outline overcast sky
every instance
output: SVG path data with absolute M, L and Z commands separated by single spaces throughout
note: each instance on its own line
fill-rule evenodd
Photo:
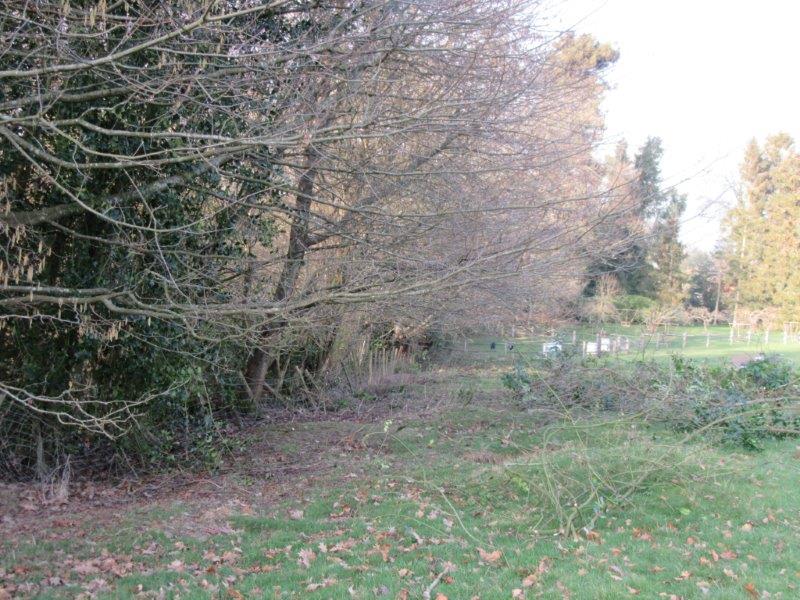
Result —
M 713 200 L 732 201 L 731 184 L 735 179 L 746 142 L 753 136 L 760 140 L 772 133 L 784 130 L 800 141 L 800 79 L 797 66 L 800 55 L 800 0 L 554 0 L 559 21 L 566 27 L 593 34 L 601 41 L 610 43 L 620 51 L 620 59 L 607 76 L 612 86 L 605 102 L 609 148 L 620 138 L 626 138 L 633 153 L 650 134 L 661 137 L 664 143 L 663 175 L 666 182 L 689 195 L 689 207 L 682 233 L 684 241 L 693 248 L 712 249 L 718 235 L 718 221 L 723 209 L 718 202 L 701 214 L 701 210 Z

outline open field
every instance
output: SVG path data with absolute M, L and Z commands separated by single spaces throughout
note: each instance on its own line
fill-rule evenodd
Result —
M 386 384 L 370 413 L 322 415 L 258 425 L 239 433 L 246 448 L 216 474 L 172 476 L 111 486 L 76 484 L 69 502 L 44 504 L 35 488 L 1 487 L 3 515 L 0 526 L 0 596 L 131 598 L 482 598 L 727 598 L 797 598 L 800 580 L 800 495 L 786 492 L 800 487 L 800 455 L 793 440 L 768 442 L 763 452 L 753 453 L 682 437 L 671 430 L 612 413 L 564 418 L 520 405 L 498 383 L 512 360 L 435 370 Z M 573 511 L 572 498 L 594 498 Z
M 783 343 L 782 331 L 771 331 L 767 340 L 763 333 L 754 334 L 748 342 L 745 334 L 731 342 L 729 326 L 710 326 L 706 332 L 702 326 L 670 327 L 667 334 L 660 332 L 658 342 L 656 336 L 644 333 L 641 326 L 627 326 L 613 324 L 601 326 L 585 326 L 565 327 L 556 334 L 568 348 L 576 348 L 579 352 L 583 341 L 595 341 L 598 331 L 613 336 L 627 336 L 631 342 L 631 352 L 620 356 L 624 358 L 662 358 L 678 353 L 694 359 L 725 362 L 736 355 L 765 353 L 778 354 L 800 366 L 800 342 L 796 339 Z M 513 343 L 515 351 L 526 356 L 541 355 L 542 343 L 553 338 L 546 335 L 531 337 L 486 337 L 469 340 L 466 347 L 466 354 L 477 361 L 505 361 L 504 343 Z M 493 352 L 489 346 L 493 340 L 497 346 Z M 576 344 L 572 347 L 573 331 L 575 332 Z M 644 341 L 644 353 L 640 348 Z M 682 337 L 686 333 L 685 345 Z

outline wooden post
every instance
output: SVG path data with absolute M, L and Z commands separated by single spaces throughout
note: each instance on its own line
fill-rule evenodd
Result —
M 732 345 L 734 340 L 734 330 L 733 326 L 731 326 L 730 331 L 729 340 L 729 344 Z
M 660 332 L 657 332 L 656 335 L 656 340 L 655 347 L 657 351 L 660 347 L 660 339 L 661 335 Z
M 710 333 L 707 332 L 706 339 L 706 348 L 709 348 L 710 344 Z
M 687 332 L 684 332 L 682 338 L 682 348 L 685 349 L 687 340 Z
M 767 329 L 765 330 L 764 339 L 764 344 L 765 346 L 769 344 L 769 329 Z
M 602 338 L 601 333 L 597 333 L 596 336 L 596 342 L 597 346 L 596 349 L 596 353 L 598 357 L 601 355 L 601 344 Z
M 582 356 L 585 357 L 586 357 L 586 348 L 587 342 L 584 340 L 582 343 Z
M 747 339 L 747 343 L 749 344 L 751 343 L 752 333 L 752 327 L 750 327 L 749 329 L 748 327 Z
M 573 345 L 576 344 L 576 332 L 574 329 L 572 332 L 572 341 Z

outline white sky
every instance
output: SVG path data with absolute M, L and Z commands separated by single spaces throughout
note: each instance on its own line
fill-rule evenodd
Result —
M 732 201 L 731 185 L 736 179 L 746 142 L 754 136 L 761 141 L 769 134 L 784 130 L 800 141 L 800 0 L 580 0 L 553 0 L 558 22 L 612 44 L 620 51 L 620 59 L 607 75 L 612 87 L 604 104 L 610 148 L 621 138 L 628 139 L 631 156 L 649 135 L 662 137 L 665 153 L 661 166 L 665 182 L 690 196 L 682 237 L 690 247 L 711 250 L 718 237 L 718 221 L 725 208 L 718 202 L 708 207 L 710 200 Z

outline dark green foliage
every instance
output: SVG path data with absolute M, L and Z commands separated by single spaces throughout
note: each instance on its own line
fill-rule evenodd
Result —
M 739 369 L 726 365 L 703 363 L 674 354 L 670 363 L 643 362 L 607 364 L 594 358 L 566 357 L 557 361 L 543 360 L 529 365 L 517 364 L 512 371 L 502 375 L 502 383 L 527 407 L 569 410 L 619 412 L 627 414 L 643 413 L 651 421 L 691 435 L 752 450 L 759 450 L 767 439 L 800 435 L 800 384 L 797 371 L 780 357 L 767 357 Z
M 41 222 L 22 230 L 0 229 L 0 244 L 6 283 L 78 290 L 68 296 L 90 295 L 82 290 L 101 290 L 121 311 L 103 302 L 8 305 L 0 331 L 0 381 L 22 391 L 19 402 L 0 397 L 0 477 L 22 478 L 42 475 L 69 457 L 74 467 L 123 469 L 159 466 L 167 462 L 216 463 L 223 417 L 249 409 L 241 399 L 239 373 L 247 354 L 235 336 L 242 323 L 200 318 L 174 307 L 230 302 L 242 277 L 242 259 L 256 243 L 268 248 L 277 232 L 276 222 L 264 212 L 220 197 L 221 174 L 205 167 L 205 162 L 178 161 L 153 167 L 134 163 L 138 156 L 181 157 L 186 138 L 164 136 L 164 132 L 191 130 L 194 134 L 237 135 L 243 124 L 224 109 L 234 103 L 242 118 L 246 116 L 241 97 L 215 96 L 212 110 L 202 87 L 185 84 L 199 72 L 212 79 L 232 65 L 225 55 L 209 59 L 189 51 L 169 61 L 158 51 L 144 50 L 124 58 L 131 89 L 81 100 L 54 100 L 37 117 L 64 122 L 59 133 L 32 122 L 18 133 L 41 144 L 54 158 L 77 166 L 123 156 L 134 164 L 125 168 L 54 168 L 45 160 L 39 165 L 9 144 L 0 147 L 0 181 L 8 192 L 5 200 L 8 211 L 21 213 L 74 203 L 71 189 L 87 207 L 53 223 Z M 69 76 L 43 75 L 43 82 L 17 78 L 3 92 L 1 100 L 25 99 L 42 86 L 74 93 L 114 88 L 114 70 L 84 69 Z M 259 186 L 249 182 L 281 177 L 265 149 L 256 161 L 240 159 L 226 167 L 228 179 L 243 179 L 239 192 L 253 206 L 279 200 L 273 191 L 258 195 Z M 149 39 L 149 28 L 112 27 L 103 37 L 87 29 L 80 46 L 73 49 L 81 56 L 103 56 L 108 48 L 132 46 Z M 256 25 L 260 35 L 286 37 L 292 28 L 276 17 L 263 16 Z M 129 192 L 189 172 L 192 176 L 147 198 Z M 254 94 L 251 107 L 269 120 L 278 114 Z M 21 68 L 18 52 L 0 56 L 0 69 Z M 218 44 L 197 31 L 192 39 L 198 49 Z M 9 20 L 0 23 L 1 28 L 32 27 L 34 22 Z M 165 78 L 172 83 L 149 94 L 147 84 Z M 89 430 L 74 426 L 73 419 L 98 420 Z M 129 9 L 122 3 L 110 9 L 121 19 Z M 56 409 L 45 399 L 74 398 Z M 79 126 L 78 120 L 90 122 L 94 130 Z M 125 135 L 103 133 L 99 130 L 129 132 Z M 277 89 L 258 91 L 276 95 Z

